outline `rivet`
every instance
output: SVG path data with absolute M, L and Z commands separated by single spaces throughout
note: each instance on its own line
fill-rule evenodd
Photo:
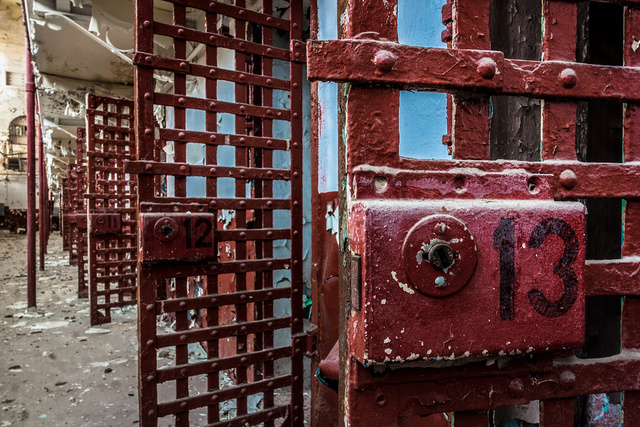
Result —
M 267 267 L 271 268 L 272 266 L 273 268 L 273 262 L 269 261 L 268 263 L 267 261 Z M 272 293 L 269 294 L 273 295 Z
M 300 204 L 299 203 L 298 201 L 294 201 L 293 204 L 294 207 L 296 207 Z
M 568 390 L 572 389 L 575 383 L 576 378 L 574 374 L 570 371 L 564 371 L 560 376 L 560 385 L 563 390 Z
M 216 168 L 210 168 L 210 172 L 211 174 L 215 174 L 216 172 Z M 215 202 L 211 202 L 211 203 L 215 204 Z
M 209 206 L 213 208 L 215 208 L 217 203 L 215 202 L 217 201 L 211 201 L 210 203 L 209 201 Z M 211 172 L 214 173 L 216 172 Z M 215 169 L 214 167 L 213 169 Z
M 245 15 L 245 11 L 244 10 L 240 10 L 239 13 L 240 16 L 244 16 Z
M 247 388 L 242 388 L 240 391 L 241 395 L 245 395 L 247 392 Z
M 244 175 L 246 174 L 246 170 L 244 169 L 240 169 L 239 172 L 240 175 Z
M 514 378 L 510 383 L 508 387 L 509 392 L 512 398 L 518 398 L 523 396 L 524 392 L 524 385 L 523 381 L 519 378 Z
M 209 138 L 211 142 L 215 142 L 217 138 L 217 136 L 215 135 L 211 135 L 210 138 Z
M 216 69 L 210 69 L 209 72 L 210 75 L 215 75 L 216 73 Z
M 145 132 L 145 135 L 149 136 L 153 134 L 153 130 L 149 128 L 146 128 L 144 132 Z
M 270 109 L 269 108 L 266 112 L 267 115 L 272 115 L 273 113 L 274 112 Z
M 148 410 L 148 415 L 150 418 L 155 416 L 155 412 L 154 410 L 150 410 L 149 412 Z
M 185 301 L 181 301 L 183 302 L 179 302 L 181 303 L 179 304 L 181 308 L 187 307 L 185 306 L 187 305 Z
M 185 99 L 182 97 L 181 97 L 178 99 L 178 103 L 182 105 L 185 103 Z
M 243 81 L 245 80 L 246 76 L 244 74 L 240 74 L 239 77 L 240 80 Z
M 147 92 L 144 94 L 144 98 L 147 100 L 151 100 L 152 98 L 152 94 L 148 92 Z
M 267 171 L 266 176 L 268 177 L 272 177 L 273 175 L 272 171 Z
M 184 29 L 178 29 L 177 34 L 181 36 L 183 36 L 185 33 Z
M 374 63 L 377 69 L 382 72 L 388 72 L 392 70 L 395 65 L 397 61 L 397 56 L 393 53 L 389 51 L 385 50 L 379 50 L 375 55 L 374 59 Z
M 178 135 L 179 138 L 183 139 L 185 137 L 185 133 L 183 132 L 179 132 Z
M 245 270 L 246 269 L 246 265 L 245 263 L 241 263 L 240 266 L 241 270 Z
M 150 64 L 150 62 L 151 64 L 153 60 L 152 56 L 146 56 L 145 59 L 146 62 Z
M 240 42 L 239 45 L 240 48 L 243 49 L 245 48 L 245 44 L 244 42 Z
M 154 340 L 148 340 L 147 342 L 147 346 L 153 346 L 154 344 Z
M 269 231 L 265 234 L 269 237 L 272 237 L 273 236 L 273 232 L 272 231 Z
M 183 70 L 187 68 L 187 64 L 185 62 L 181 62 L 180 61 L 179 68 L 183 69 Z
M 211 330 L 211 335 L 212 337 L 216 337 L 218 335 L 218 331 L 214 330 L 212 332 Z
M 154 310 L 154 306 L 153 304 L 149 304 L 146 306 L 146 310 L 150 312 Z
M 300 56 L 300 53 L 298 52 L 296 52 L 294 56 L 297 58 L 301 57 Z
M 246 364 L 248 362 L 248 358 L 247 357 L 243 357 L 240 359 L 242 363 Z
M 482 57 L 477 63 L 477 71 L 479 75 L 486 79 L 492 79 L 496 75 L 497 69 L 497 65 L 493 59 L 486 57 Z
M 567 68 L 562 70 L 558 77 L 563 87 L 568 88 L 572 88 L 576 85 L 578 80 L 576 72 L 572 68 Z
M 240 112 L 243 113 L 247 110 L 246 109 L 244 106 L 241 106 L 239 109 Z
M 271 291 L 270 290 L 267 294 L 267 295 L 270 299 L 273 295 L 273 292 Z
M 186 342 L 187 340 L 187 336 L 185 335 L 181 335 L 179 338 L 181 342 Z
M 559 180 L 560 183 L 564 188 L 569 190 L 574 188 L 577 183 L 577 177 L 573 171 L 568 169 L 563 171 L 560 175 Z
M 298 324 L 300 321 L 300 319 L 298 318 L 294 318 L 293 321 L 294 324 Z
M 246 206 L 246 202 L 243 200 L 244 201 L 240 201 L 239 205 L 242 207 L 245 207 Z
M 266 204 L 267 207 L 272 207 L 273 203 L 272 201 L 268 201 Z
M 294 171 L 293 174 L 294 177 L 298 177 L 299 175 L 300 174 L 296 171 Z
M 273 142 L 272 140 L 267 140 L 267 145 L 270 146 L 274 143 Z
M 293 88 L 296 89 L 300 86 L 299 85 L 298 83 L 293 83 Z
M 245 232 L 241 232 L 240 231 L 239 236 L 244 239 L 246 237 L 246 233 Z M 242 296 L 244 296 L 243 294 Z
M 182 407 L 180 408 L 186 408 L 187 406 L 187 402 L 181 402 L 180 406 Z
M 218 400 L 218 396 L 217 395 L 213 395 L 212 397 L 211 395 L 211 400 L 214 402 Z
M 149 20 L 145 20 L 143 23 L 143 25 L 145 28 L 149 28 L 151 26 L 151 22 Z
M 239 142 L 240 144 L 244 144 L 246 141 L 247 140 L 243 137 L 241 137 L 240 139 L 239 137 Z
M 151 164 L 146 164 L 145 166 L 145 170 L 150 171 L 153 169 L 153 165 Z
M 274 326 L 274 323 L 270 321 L 270 323 L 269 321 L 267 325 L 270 329 L 271 328 Z M 274 354 L 270 352 L 268 355 L 270 357 L 274 356 L 272 355 Z
M 187 171 L 187 167 L 183 165 L 183 166 L 180 167 L 180 171 L 185 172 Z
M 217 298 L 212 298 L 211 301 L 211 303 L 216 304 L 218 302 Z
M 188 369 L 184 368 L 180 370 L 180 372 L 182 376 L 186 376 L 187 372 L 187 370 Z
M 150 375 L 146 377 L 146 380 L 149 381 L 149 382 L 154 380 L 154 376 L 152 375 Z
M 217 369 L 219 365 L 217 364 L 219 363 L 215 362 L 211 364 L 212 368 L 213 369 Z
M 298 28 L 298 24 L 296 23 L 295 23 L 292 25 L 294 29 L 297 29 Z
M 299 117 L 298 113 L 293 113 L 293 118 L 296 119 Z
M 215 40 L 215 36 L 210 36 L 209 38 L 210 42 L 215 42 L 216 38 Z
M 273 18 L 272 20 L 272 17 L 267 17 L 267 22 L 272 22 Z
M 243 325 L 240 329 L 240 331 L 243 335 L 244 334 L 247 332 L 247 328 L 244 326 Z
M 294 142 L 293 145 L 294 148 L 298 148 L 299 144 L 298 142 Z
M 272 48 L 267 48 L 267 51 L 265 51 L 269 54 L 272 54 L 273 52 Z
M 266 83 L 268 84 L 266 85 L 272 85 L 273 82 L 272 79 L 267 79 Z

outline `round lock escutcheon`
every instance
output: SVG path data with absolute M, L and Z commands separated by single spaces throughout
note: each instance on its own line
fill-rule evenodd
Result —
M 447 215 L 431 215 L 417 222 L 409 231 L 403 244 L 402 253 L 403 267 L 408 280 L 419 292 L 432 297 L 445 297 L 453 294 L 463 288 L 469 281 L 474 273 L 477 261 L 477 250 L 474 238 L 464 223 L 453 216 Z
M 179 231 L 179 227 L 176 221 L 172 218 L 167 217 L 163 217 L 156 221 L 154 225 L 154 235 L 159 241 L 167 243 L 172 241 L 176 239 L 178 235 Z

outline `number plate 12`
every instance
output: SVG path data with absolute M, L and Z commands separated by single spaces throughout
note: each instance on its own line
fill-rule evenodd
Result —
M 139 219 L 141 242 L 139 257 L 142 262 L 174 260 L 183 260 L 216 258 L 216 248 L 214 235 L 216 216 L 212 213 L 153 213 L 151 214 L 141 214 Z
M 351 324 L 356 358 L 365 364 L 431 359 L 451 359 L 553 351 L 580 347 L 584 339 L 584 207 L 581 203 L 544 201 L 447 201 L 397 201 L 391 204 L 380 201 L 361 202 L 352 206 L 349 221 L 352 251 L 362 256 L 362 310 L 351 312 Z

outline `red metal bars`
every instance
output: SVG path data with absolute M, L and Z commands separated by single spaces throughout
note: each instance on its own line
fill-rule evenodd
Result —
M 39 207 L 38 210 L 39 252 L 39 270 L 45 270 L 45 260 L 47 233 L 46 226 L 48 219 L 47 212 L 48 196 L 45 189 L 45 166 L 44 145 L 42 133 L 42 122 L 38 127 L 38 203 Z
M 26 115 L 27 137 L 27 185 L 28 189 L 27 200 L 27 273 L 28 277 L 27 282 L 27 307 L 36 307 L 36 200 L 36 180 L 35 158 L 36 154 L 35 149 L 35 86 L 28 28 L 25 19 L 26 55 L 25 61 L 26 65 L 26 107 L 27 111 Z
M 211 425 L 261 424 L 271 426 L 281 417 L 290 425 L 300 425 L 303 417 L 302 390 L 302 361 L 305 345 L 302 316 L 302 62 L 305 58 L 301 38 L 302 5 L 292 1 L 289 20 L 281 19 L 270 0 L 248 6 L 241 0 L 231 5 L 220 2 L 198 3 L 182 0 L 171 2 L 172 23 L 160 22 L 149 2 L 136 1 L 136 139 L 139 160 L 127 163 L 126 171 L 138 174 L 139 226 L 141 245 L 138 267 L 140 410 L 142 425 L 156 425 L 159 417 L 174 416 L 176 425 L 205 422 Z M 153 49 L 154 35 L 169 36 L 173 42 L 167 52 Z M 175 352 L 175 363 L 158 362 L 158 350 Z M 169 76 L 163 88 L 154 88 L 154 71 Z M 154 124 L 154 110 L 166 112 L 166 127 Z M 158 316 L 172 321 L 171 329 L 157 328 Z M 290 314 L 276 309 L 278 300 L 286 300 Z M 234 401 L 235 417 L 224 416 L 230 401 Z M 206 356 L 200 363 L 192 360 L 199 347 Z M 286 399 L 277 399 L 277 389 L 285 389 Z M 276 249 L 274 240 L 286 242 Z M 290 359 L 290 367 L 283 367 L 284 359 Z M 289 29 L 287 35 L 274 29 Z M 195 393 L 194 383 L 203 387 Z M 221 388 L 229 380 L 233 386 Z M 186 23 L 195 19 L 195 27 Z
M 137 229 L 136 214 L 136 182 L 133 176 L 124 173 L 124 161 L 136 159 L 135 152 L 133 102 L 124 100 L 88 95 L 86 112 L 87 128 L 87 185 L 88 245 L 88 270 L 91 324 L 96 325 L 111 322 L 111 309 L 136 304 Z
M 543 399 L 540 416 L 541 425 L 563 425 L 573 421 L 574 396 L 624 390 L 625 421 L 630 424 L 638 423 L 638 337 L 640 318 L 636 301 L 636 273 L 640 267 L 637 209 L 639 167 L 636 117 L 638 60 L 637 55 L 638 7 L 626 8 L 625 68 L 575 63 L 577 7 L 570 2 L 544 1 L 544 37 L 542 62 L 505 59 L 502 53 L 488 50 L 488 2 L 454 1 L 454 50 L 407 47 L 382 39 L 395 40 L 394 1 L 374 5 L 359 1 L 346 1 L 343 23 L 347 40 L 309 43 L 310 77 L 351 83 L 346 91 L 346 170 L 343 189 L 352 200 L 340 208 L 347 213 L 361 199 L 360 207 L 382 206 L 390 199 L 389 213 L 404 203 L 412 213 L 431 199 L 449 213 L 465 203 L 460 199 L 477 199 L 480 205 L 488 199 L 517 199 L 523 208 L 533 200 L 552 200 L 557 212 L 569 205 L 559 202 L 581 198 L 626 198 L 624 258 L 616 261 L 587 261 L 585 295 L 626 295 L 622 327 L 623 353 L 599 361 L 577 359 L 572 351 L 546 352 L 534 356 L 516 357 L 503 365 L 468 359 L 463 367 L 389 369 L 380 365 L 378 375 L 352 358 L 342 360 L 349 368 L 346 400 L 339 403 L 340 408 L 348 408 L 345 423 L 397 425 L 415 417 L 455 410 L 454 425 L 487 425 L 487 409 Z M 392 95 L 395 89 L 451 90 L 457 97 L 453 127 L 454 161 L 425 161 L 400 158 L 398 150 L 397 103 Z M 542 162 L 489 162 L 487 156 L 489 113 L 482 108 L 473 109 L 463 104 L 472 93 L 543 97 Z M 605 163 L 580 163 L 576 161 L 576 100 L 590 99 L 627 102 L 624 123 L 625 164 Z M 359 313 L 359 301 L 342 301 L 350 317 L 347 333 L 351 354 L 357 354 L 367 327 Z M 353 291 L 351 298 L 363 298 L 362 304 L 376 305 L 375 310 L 394 313 L 374 327 L 393 331 L 389 324 L 401 327 L 416 320 L 378 302 L 365 293 L 366 284 L 362 284 L 362 295 Z M 366 266 L 379 272 L 394 262 L 384 250 L 363 254 L 363 278 Z M 360 217 L 350 223 L 349 245 L 354 253 L 366 252 Z M 515 242 L 503 247 L 505 228 L 493 232 L 493 245 L 485 243 L 478 249 L 486 254 L 497 249 L 508 255 Z M 395 332 L 384 343 L 397 339 L 400 350 L 415 343 L 419 333 L 403 339 Z M 397 242 L 377 229 L 375 236 L 397 249 Z M 469 321 L 470 310 L 462 310 L 450 322 Z M 397 212 L 397 218 L 386 218 L 388 224 L 401 222 L 406 212 Z M 343 279 L 342 288 L 357 287 L 357 281 Z M 450 320 L 441 313 L 435 320 L 445 325 Z M 533 240 L 519 242 L 523 248 L 536 246 Z M 401 275 L 391 277 L 404 289 Z M 576 326 L 557 321 L 556 326 L 571 328 Z M 584 255 L 585 247 L 579 243 L 576 253 Z M 458 305 L 465 306 L 464 298 L 459 295 Z M 389 344 L 387 355 L 397 350 Z M 461 338 L 451 336 L 452 346 Z M 502 270 L 497 280 L 502 287 Z M 447 206 L 446 199 L 457 199 Z M 417 293 L 410 287 L 406 294 Z

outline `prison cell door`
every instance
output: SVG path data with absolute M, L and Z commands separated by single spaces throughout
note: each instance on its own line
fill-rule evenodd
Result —
M 87 182 L 88 254 L 88 272 L 91 324 L 97 325 L 111 322 L 111 309 L 136 304 L 137 229 L 136 214 L 136 185 L 135 177 L 124 173 L 124 161 L 135 160 L 135 145 L 133 127 L 134 122 L 132 101 L 102 97 L 90 94 L 86 101 Z
M 135 1 L 136 51 L 134 57 L 135 68 L 137 161 L 128 163 L 127 172 L 138 174 L 138 193 L 140 248 L 138 263 L 140 416 L 142 425 L 155 425 L 163 416 L 179 425 L 195 424 L 220 425 L 303 425 L 303 359 L 305 347 L 302 313 L 302 84 L 305 49 L 301 40 L 302 2 L 292 2 L 287 17 L 282 15 L 271 0 L 230 2 L 177 0 L 159 2 Z M 158 357 L 170 351 L 171 358 Z
M 308 42 L 309 79 L 341 82 L 344 124 L 341 134 L 343 234 L 339 240 L 345 249 L 342 302 L 347 322 L 341 345 L 341 361 L 346 368 L 341 379 L 341 408 L 349 425 L 423 425 L 431 414 L 446 412 L 452 425 L 488 425 L 490 410 L 538 400 L 542 426 L 573 425 L 575 396 L 623 391 L 624 425 L 639 424 L 640 354 L 638 283 L 634 275 L 638 267 L 639 218 L 640 126 L 638 111 L 640 80 L 640 54 L 637 50 L 640 14 L 637 1 L 624 2 L 624 66 L 603 66 L 576 62 L 578 3 L 552 0 L 541 0 L 543 32 L 541 58 L 535 60 L 507 59 L 501 51 L 491 50 L 490 0 L 453 0 L 442 12 L 455 48 L 425 48 L 397 44 L 398 0 L 342 2 L 342 40 Z M 423 160 L 404 158 L 399 153 L 398 106 L 400 90 L 428 90 L 453 94 L 450 113 L 453 160 Z M 490 156 L 490 124 L 498 119 L 490 98 L 499 94 L 542 99 L 540 161 L 493 161 Z M 577 104 L 585 100 L 623 101 L 624 163 L 579 162 L 576 153 Z M 623 259 L 607 261 L 585 260 L 585 209 L 579 199 L 625 199 Z M 622 350 L 605 359 L 577 359 L 585 337 L 585 298 L 598 295 L 625 297 L 622 313 Z

